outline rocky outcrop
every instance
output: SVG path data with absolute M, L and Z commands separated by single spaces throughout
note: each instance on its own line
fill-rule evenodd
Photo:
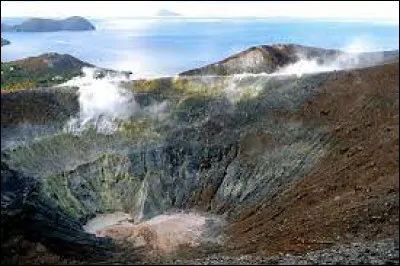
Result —
M 180 76 L 213 75 L 229 75 L 247 73 L 251 73 L 255 74 L 264 73 L 268 74 L 277 72 L 280 69 L 302 60 L 312 60 L 321 65 L 337 64 L 343 66 L 340 68 L 363 67 L 370 65 L 379 64 L 385 62 L 398 60 L 398 50 L 394 51 L 374 52 L 355 54 L 345 53 L 338 50 L 326 49 L 300 45 L 290 44 L 277 44 L 275 45 L 262 45 L 253 47 L 229 57 L 221 61 L 198 68 L 186 71 L 179 74 Z
M 246 50 L 229 57 L 221 61 L 198 68 L 186 71 L 178 74 L 182 76 L 193 75 L 228 75 L 244 73 L 273 73 L 279 68 L 295 62 L 301 59 L 318 59 L 320 62 L 332 60 L 340 54 L 340 51 L 305 46 L 292 44 L 277 44 L 275 45 L 264 45 L 252 47 Z
M 13 25 L 13 26 L 2 24 L 1 32 L 6 32 L 43 32 L 66 31 L 88 31 L 95 30 L 95 27 L 86 19 L 82 17 L 74 16 L 75 17 L 70 17 L 62 20 L 58 20 L 38 18 L 33 18 L 29 19 L 18 25 Z
M 9 45 L 10 43 L 11 42 L 5 39 L 1 38 L 1 46 Z
M 100 239 L 86 233 L 82 229 L 82 222 L 70 216 L 57 206 L 52 199 L 48 198 L 41 193 L 40 185 L 40 181 L 22 174 L 9 168 L 3 161 L 1 167 L 1 250 L 2 264 L 15 255 L 15 251 L 20 249 L 21 241 L 26 240 L 43 243 L 52 250 L 56 249 L 56 252 L 61 255 L 83 255 L 87 256 L 88 260 L 99 256 L 105 258 L 111 254 L 112 242 L 108 239 Z

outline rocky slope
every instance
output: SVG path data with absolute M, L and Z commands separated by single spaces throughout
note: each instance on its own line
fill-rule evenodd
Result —
M 173 264 L 178 265 L 259 265 L 347 265 L 391 265 L 399 263 L 399 243 L 398 239 L 384 239 L 386 240 L 369 243 L 353 243 L 350 245 L 343 245 L 328 249 L 309 252 L 300 255 L 287 254 L 283 254 L 276 256 L 267 257 L 251 255 L 233 256 L 226 256 L 214 255 L 204 258 L 192 260 L 181 260 L 177 259 L 168 261 L 163 263 L 169 265 Z
M 95 27 L 86 19 L 82 17 L 75 16 L 64 19 L 60 20 L 37 18 L 32 18 L 25 21 L 18 25 L 7 25 L 2 23 L 1 32 L 43 32 L 66 31 L 88 31 L 95 30 Z
M 302 60 L 314 60 L 319 64 L 346 64 L 353 67 L 357 66 L 363 66 L 385 62 L 392 60 L 398 60 L 398 51 L 393 51 L 369 53 L 365 53 L 358 55 L 347 54 L 337 50 L 318 48 L 293 44 L 278 44 L 274 45 L 264 45 L 252 47 L 229 57 L 221 61 L 198 68 L 186 71 L 179 74 L 181 76 L 204 75 L 229 75 L 245 73 L 272 73 L 276 72 L 281 68 Z
M 398 63 L 353 71 L 332 77 L 316 91 L 316 96 L 305 102 L 299 110 L 283 114 L 275 114 L 279 117 L 297 121 L 302 121 L 303 125 L 313 126 L 318 125 L 326 129 L 332 138 L 333 143 L 323 160 L 316 164 L 311 171 L 295 184 L 293 188 L 275 199 L 274 204 L 261 204 L 253 209 L 231 228 L 236 240 L 232 248 L 236 252 L 242 249 L 248 251 L 252 250 L 269 254 L 280 251 L 295 251 L 320 248 L 335 243 L 348 242 L 360 239 L 375 239 L 398 233 L 399 212 L 398 197 L 399 182 L 398 161 L 398 98 L 399 94 L 398 75 Z M 262 219 L 268 215 L 269 219 Z
M 22 188 L 12 185 L 2 186 L 2 211 L 12 218 L 15 213 L 33 210 L 28 223 L 38 227 L 36 239 L 30 238 L 30 227 L 17 227 L 22 240 L 45 245 L 47 252 L 33 252 L 46 262 L 63 262 L 63 258 L 55 261 L 53 256 L 59 256 L 59 246 L 75 255 L 69 244 L 75 242 L 93 247 L 93 236 L 83 233 L 83 224 L 98 213 L 122 212 L 129 213 L 136 222 L 146 221 L 159 215 L 179 210 L 194 211 L 216 216 L 225 222 L 224 228 L 214 228 L 213 234 L 224 236 L 223 241 L 194 248 L 185 248 L 170 256 L 184 260 L 216 255 L 220 258 L 240 254 L 253 254 L 264 256 L 304 252 L 349 243 L 398 237 L 399 208 L 398 155 L 398 61 L 361 69 L 312 74 L 300 76 L 256 76 L 182 77 L 132 81 L 122 85 L 131 91 L 140 109 L 132 118 L 119 122 L 118 129 L 112 134 L 105 134 L 92 128 L 78 134 L 63 130 L 63 125 L 80 111 L 74 89 L 39 89 L 34 91 L 36 102 L 24 101 L 32 96 L 31 90 L 2 94 L 2 172 L 18 177 L 3 180 L 7 183 L 16 178 L 36 181 L 25 186 L 37 196 L 19 200 L 27 204 L 9 204 Z M 144 250 L 135 250 L 131 258 L 113 252 L 109 259 L 121 263 L 139 262 L 136 257 L 152 263 L 151 247 L 145 246 Z M 17 257 L 22 261 L 34 261 L 21 254 L 10 254 L 12 248 L 2 244 L 3 261 Z M 44 215 L 46 207 L 61 216 L 66 223 L 54 225 L 54 219 Z M 398 244 L 384 246 L 389 253 L 398 253 Z M 161 111 L 147 111 L 163 103 L 167 103 Z M 16 238 L 6 234 L 3 239 L 8 243 Z M 56 228 L 40 227 L 43 220 Z M 11 218 L 4 221 L 4 227 L 12 225 Z M 118 242 L 111 246 L 130 247 Z M 84 255 L 77 255 L 76 260 L 83 260 Z
M 40 186 L 37 180 L 26 176 L 11 169 L 2 163 L 1 168 L 1 213 L 2 263 L 6 261 L 12 262 L 12 258 L 19 249 L 23 248 L 20 244 L 24 237 L 28 236 L 33 241 L 41 241 L 46 245 L 56 245 L 60 255 L 61 254 L 92 256 L 107 256 L 107 247 L 112 245 L 105 239 L 100 239 L 85 233 L 81 230 L 79 221 L 71 217 L 40 193 Z

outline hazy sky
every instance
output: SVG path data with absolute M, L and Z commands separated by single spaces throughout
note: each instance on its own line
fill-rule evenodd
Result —
M 354 20 L 365 20 L 377 22 L 389 22 L 398 24 L 399 18 L 399 1 L 367 1 L 363 2 L 353 1 L 333 2 L 295 1 L 272 1 L 267 2 L 255 1 L 231 1 L 207 1 L 203 2 L 197 1 L 134 1 L 130 2 L 122 1 L 102 1 L 96 2 L 80 1 L 1 1 L 1 17 L 16 17 L 20 16 L 37 17 L 65 17 L 75 15 L 84 16 L 92 18 L 121 17 L 148 16 L 152 16 L 160 9 L 167 9 L 181 14 L 185 16 L 198 17 L 228 17 L 243 16 L 276 17 L 316 18 L 323 19 Z

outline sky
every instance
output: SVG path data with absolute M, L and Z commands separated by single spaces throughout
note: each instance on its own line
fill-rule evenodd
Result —
M 109 18 L 147 16 L 153 16 L 159 9 L 167 9 L 188 17 L 236 17 L 245 16 L 268 17 L 292 17 L 290 18 L 341 20 L 347 21 L 352 20 L 357 20 L 375 22 L 385 22 L 398 24 L 399 20 L 399 1 L 366 1 L 362 2 L 356 1 L 202 1 L 97 1 L 1 1 L 1 17 L 55 17 L 62 18 L 70 16 L 83 16 L 89 18 Z

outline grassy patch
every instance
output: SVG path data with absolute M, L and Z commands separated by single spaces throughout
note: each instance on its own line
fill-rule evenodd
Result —
M 7 62 L 8 63 L 1 62 L 1 91 L 12 91 L 30 88 L 43 87 L 47 87 L 57 85 L 62 83 L 70 79 L 75 76 L 81 75 L 81 67 L 74 69 L 68 68 L 43 66 L 39 65 L 37 67 L 33 67 L 29 65 L 25 65 L 21 63 Z

